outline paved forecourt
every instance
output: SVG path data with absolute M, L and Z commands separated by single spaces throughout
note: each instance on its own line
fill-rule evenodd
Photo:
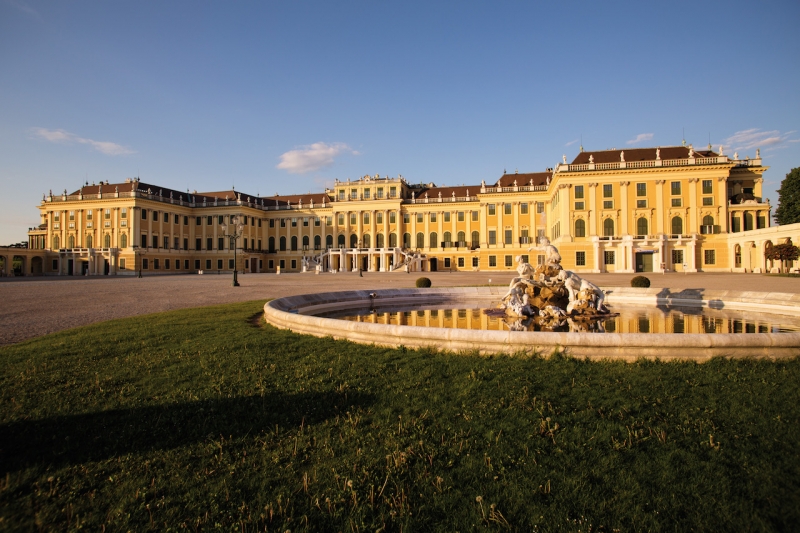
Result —
M 10 344 L 57 331 L 116 318 L 123 318 L 170 310 L 252 300 L 262 300 L 303 294 L 345 290 L 407 288 L 414 287 L 416 279 L 422 275 L 431 278 L 434 287 L 507 285 L 515 272 L 502 272 L 364 273 L 284 274 L 246 274 L 239 277 L 240 287 L 231 287 L 231 275 L 154 275 L 141 278 L 118 276 L 114 277 L 0 278 L 0 298 L 4 305 L 0 309 L 0 345 Z M 705 273 L 685 274 L 670 273 L 666 274 L 648 274 L 654 288 L 755 291 L 767 292 L 800 293 L 800 279 L 756 274 Z M 602 287 L 628 287 L 634 274 L 589 274 L 583 276 Z

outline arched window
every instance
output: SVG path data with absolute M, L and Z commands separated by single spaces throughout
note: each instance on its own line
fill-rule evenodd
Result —
M 275 252 L 275 238 L 271 236 L 268 240 L 268 249 L 270 253 Z
M 473 231 L 471 235 L 471 239 L 472 241 L 471 245 L 474 247 L 479 247 L 480 239 L 480 235 L 478 231 Z
M 449 231 L 445 231 L 443 235 L 443 240 L 445 244 L 445 247 L 449 247 L 451 242 L 451 234 Z
M 93 236 L 91 235 L 87 235 L 86 240 L 86 247 L 89 248 L 93 248 Z
M 608 218 L 604 220 L 603 225 L 604 236 L 614 236 L 614 223 L 613 219 L 609 218 Z
M 125 248 L 127 248 L 127 234 L 122 233 L 120 237 L 120 247 L 124 249 Z
M 672 217 L 671 225 L 672 231 L 672 235 L 679 235 L 683 233 L 683 226 L 682 219 L 678 216 Z
M 53 237 L 53 241 L 52 246 L 54 250 L 58 250 L 60 247 L 60 240 L 59 236 L 55 235 Z
M 338 248 L 345 248 L 346 246 L 346 237 L 342 234 L 340 234 L 337 239 L 337 244 Z
M 436 232 L 432 232 L 431 234 L 430 232 L 430 239 L 429 243 L 431 248 L 437 248 L 441 245 L 438 241 L 438 235 Z
M 110 248 L 111 246 L 111 238 L 110 234 L 106 234 L 104 237 L 104 248 Z
M 706 226 L 713 226 L 714 224 L 714 217 L 710 215 L 706 215 L 703 219 L 702 225 Z
M 307 236 L 303 236 L 302 241 L 304 251 L 305 250 L 307 250 L 309 245 L 309 237 Z
M 584 219 L 577 219 L 575 222 L 575 227 L 574 231 L 575 237 L 585 237 L 586 233 L 586 227 Z
M 281 236 L 279 241 L 280 251 L 286 251 L 286 238 L 285 236 Z
M 465 236 L 465 232 L 461 231 L 457 233 L 457 240 L 460 246 L 464 246 L 466 244 L 464 244 L 466 240 Z
M 745 213 L 744 218 L 744 230 L 747 231 L 754 229 L 753 222 L 753 215 L 750 213 Z
M 362 244 L 364 248 L 371 248 L 371 236 L 368 234 L 364 234 L 362 238 Z
M 317 235 L 314 238 L 314 248 L 315 250 L 319 250 L 321 247 L 321 236 Z
M 380 233 L 376 235 L 376 247 L 379 248 L 384 248 L 384 235 Z
M 296 236 L 292 236 L 291 239 L 291 251 L 297 251 L 298 249 L 298 240 Z
M 411 246 L 411 237 L 410 233 L 404 233 L 403 236 L 403 248 L 410 248 Z
M 423 248 L 424 246 L 424 233 L 420 232 L 416 234 L 416 247 L 419 248 Z
M 74 248 L 75 248 L 75 240 L 74 236 L 70 235 L 68 241 L 69 246 L 67 247 L 71 249 Z
M 637 236 L 646 236 L 648 233 L 648 222 L 646 218 L 640 217 L 637 221 Z
M 326 238 L 326 247 L 329 248 L 333 248 L 333 236 L 331 235 L 327 235 Z
M 358 238 L 356 234 L 351 234 L 350 239 L 350 248 L 357 248 Z
M 390 233 L 389 236 L 389 248 L 396 248 L 397 246 L 397 234 L 395 233 Z

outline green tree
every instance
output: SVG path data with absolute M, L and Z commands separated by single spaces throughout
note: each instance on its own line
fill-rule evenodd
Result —
M 800 255 L 800 249 L 789 241 L 788 243 L 774 245 L 765 250 L 765 257 L 769 260 L 779 260 L 781 263 L 781 272 L 783 272 L 785 261 L 792 261 L 797 260 Z
M 800 222 L 800 167 L 791 170 L 782 182 L 781 187 L 778 191 L 779 195 L 779 204 L 775 212 L 775 220 L 780 225 L 796 223 Z

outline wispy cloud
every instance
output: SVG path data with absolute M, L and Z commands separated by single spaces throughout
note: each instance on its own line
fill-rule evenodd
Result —
M 566 143 L 565 146 L 566 147 L 570 146 L 578 142 L 579 142 L 580 139 L 576 139 Z
M 21 0 L 4 0 L 6 4 L 11 6 L 22 12 L 34 17 L 40 18 L 39 13 L 34 9 Z
M 286 152 L 280 156 L 281 161 L 276 167 L 285 170 L 293 174 L 302 174 L 314 171 L 332 165 L 336 157 L 344 153 L 359 155 L 359 153 L 351 148 L 345 143 L 330 143 L 319 142 L 297 149 Z
M 646 141 L 652 140 L 652 139 L 654 135 L 653 133 L 641 133 L 643 134 L 638 134 L 634 139 L 627 141 L 628 146 L 629 145 L 633 145 Z
M 133 150 L 113 142 L 105 141 L 98 141 L 91 139 L 80 137 L 72 133 L 60 129 L 56 130 L 52 130 L 37 127 L 31 129 L 34 136 L 43 140 L 56 143 L 71 144 L 85 144 L 106 155 L 110 155 L 114 156 L 121 155 L 127 155 L 137 153 Z
M 790 139 L 797 132 L 794 130 L 782 133 L 778 130 L 763 131 L 757 128 L 747 129 L 738 132 L 724 140 L 723 146 L 729 150 L 751 150 L 757 148 L 772 150 L 783 147 L 788 143 L 794 143 L 800 141 L 800 139 Z

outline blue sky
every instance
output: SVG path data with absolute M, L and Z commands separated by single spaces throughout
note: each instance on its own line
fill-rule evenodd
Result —
M 753 157 L 758 146 L 767 166 L 765 193 L 777 206 L 777 189 L 788 170 L 800 166 L 800 5 L 797 1 L 656 3 L 642 2 L 201 2 L 135 2 L 0 0 L 0 245 L 25 240 L 28 227 L 39 223 L 36 207 L 45 191 L 75 190 L 83 181 L 120 181 L 133 176 L 171 188 L 205 191 L 230 188 L 265 195 L 318 191 L 335 180 L 371 174 L 402 175 L 410 181 L 452 185 L 495 181 L 504 171 L 537 172 L 577 153 L 581 137 L 585 150 L 680 144 L 683 136 L 698 149 L 711 143 Z

